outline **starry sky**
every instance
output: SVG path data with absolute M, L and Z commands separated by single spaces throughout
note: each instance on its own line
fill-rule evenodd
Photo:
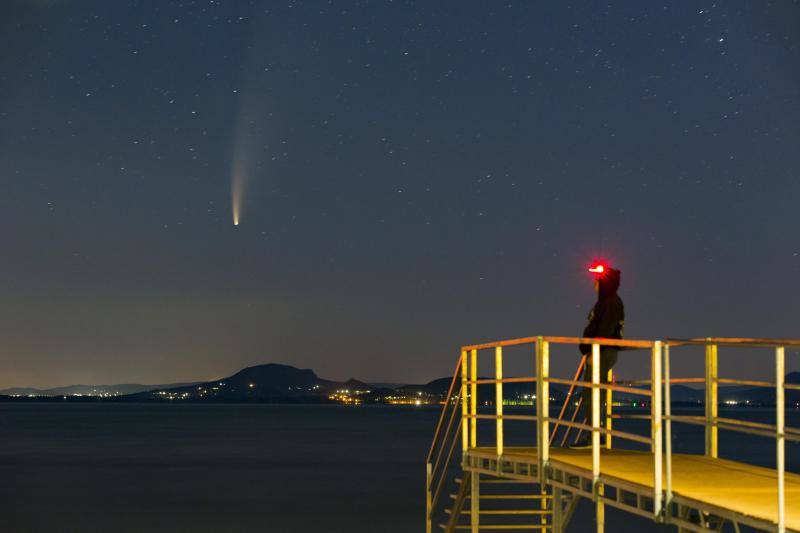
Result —
M 253 363 L 280 362 L 313 369 L 326 378 L 420 383 L 452 372 L 459 346 L 478 341 L 534 335 L 578 335 L 595 297 L 584 268 L 599 255 L 621 269 L 627 337 L 748 336 L 798 337 L 800 140 L 800 2 L 591 2 L 463 1 L 3 0 L 0 12 L 0 386 L 53 386 L 77 383 L 158 383 L 221 377 Z M 774 368 L 769 351 L 720 358 L 720 375 L 769 377 Z M 620 371 L 634 378 L 647 372 L 647 356 L 621 355 Z M 559 351 L 553 368 L 566 372 L 576 364 L 576 350 Z M 694 375 L 702 368 L 698 352 L 681 360 L 683 372 Z M 530 349 L 508 364 L 513 371 L 531 364 Z M 789 351 L 789 369 L 800 368 L 800 353 Z M 240 224 L 234 227 L 232 197 L 237 197 Z

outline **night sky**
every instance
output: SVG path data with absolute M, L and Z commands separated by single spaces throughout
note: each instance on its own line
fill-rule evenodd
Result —
M 311 1 L 1 0 L 0 15 L 0 386 L 136 382 L 153 383 L 221 377 L 253 363 L 280 362 L 313 369 L 326 378 L 403 382 L 425 381 L 451 373 L 459 346 L 476 341 L 535 335 L 578 335 L 595 297 L 585 268 L 594 256 L 606 257 L 621 270 L 627 337 L 746 336 L 799 337 L 800 241 L 800 4 L 796 2 L 551 2 Z M 774 368 L 770 353 L 761 350 L 728 364 L 721 353 L 720 374 L 769 377 Z M 648 357 L 621 355 L 620 371 L 640 378 Z M 575 364 L 577 350 L 570 348 L 553 363 L 562 371 Z M 800 368 L 800 353 L 789 350 L 789 369 Z M 233 197 L 239 202 L 240 225 L 233 225 Z M 686 371 L 702 368 L 697 357 L 686 362 Z

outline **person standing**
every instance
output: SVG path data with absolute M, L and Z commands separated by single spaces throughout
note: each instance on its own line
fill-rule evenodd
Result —
M 599 338 L 622 339 L 624 326 L 624 304 L 618 293 L 621 277 L 621 271 L 596 261 L 588 270 L 594 275 L 594 287 L 597 294 L 597 300 L 588 316 L 588 323 L 583 332 L 582 338 Z M 600 383 L 608 383 L 608 374 L 618 360 L 618 347 L 601 346 L 600 355 Z M 592 369 L 591 344 L 579 344 L 580 353 L 587 358 L 583 376 L 584 382 L 591 383 Z M 592 388 L 587 386 L 583 388 L 582 410 L 583 416 L 579 416 L 577 420 L 590 419 L 592 411 Z M 582 437 L 570 447 L 577 448 L 585 448 L 591 446 L 588 432 L 583 432 Z M 606 395 L 601 393 L 601 426 L 604 426 L 605 402 Z

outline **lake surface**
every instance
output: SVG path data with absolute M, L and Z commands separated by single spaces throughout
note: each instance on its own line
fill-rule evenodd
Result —
M 415 532 L 424 530 L 424 460 L 439 412 L 438 408 L 371 406 L 360 407 L 267 405 L 0 403 L 0 494 L 3 532 L 245 532 Z M 769 466 L 774 464 L 774 440 L 722 433 L 720 455 Z M 624 532 L 670 530 L 612 509 L 607 509 L 607 530 Z M 681 426 L 674 439 L 676 451 L 699 451 L 702 447 L 702 427 Z M 568 531 L 592 531 L 592 506 L 583 501 Z M 787 446 L 788 469 L 800 471 L 797 446 Z M 770 412 L 744 411 L 748 419 L 770 421 Z M 787 422 L 800 427 L 800 414 L 792 410 Z M 635 429 L 639 421 L 618 424 L 619 429 Z

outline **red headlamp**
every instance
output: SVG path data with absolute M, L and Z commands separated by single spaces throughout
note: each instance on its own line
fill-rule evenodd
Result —
M 598 261 L 594 261 L 590 266 L 588 270 L 591 273 L 596 277 L 602 277 L 606 272 L 608 268 L 604 263 Z

